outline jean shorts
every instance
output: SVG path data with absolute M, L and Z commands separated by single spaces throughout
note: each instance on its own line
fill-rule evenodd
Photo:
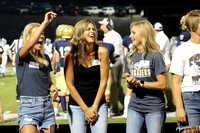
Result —
M 178 128 L 176 129 L 180 130 L 192 128 L 196 128 L 200 127 L 200 92 L 188 92 L 186 93 L 182 93 L 183 104 L 186 112 L 186 115 L 187 123 L 181 123 L 177 122 Z
M 51 97 L 49 96 L 39 97 L 21 96 L 20 97 L 20 103 L 18 109 L 18 115 L 19 131 L 25 125 L 36 125 L 38 129 L 39 130 L 43 128 L 48 129 L 50 129 L 50 126 L 56 124 L 55 115 L 52 103 Z

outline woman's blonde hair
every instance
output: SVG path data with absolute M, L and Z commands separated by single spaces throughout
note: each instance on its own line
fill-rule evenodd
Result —
M 78 62 L 80 64 L 84 63 L 83 62 L 83 60 L 85 56 L 85 52 L 86 44 L 87 42 L 85 37 L 84 36 L 84 32 L 87 28 L 87 27 L 91 22 L 94 26 L 94 29 L 96 33 L 95 40 L 94 44 L 97 45 L 97 29 L 95 23 L 92 21 L 87 19 L 83 19 L 85 20 L 82 20 L 76 23 L 76 26 L 75 24 L 73 35 L 71 40 L 70 43 L 71 50 L 74 57 Z
M 185 24 L 188 30 L 191 32 L 193 31 L 194 33 L 196 31 L 200 22 L 200 10 L 193 10 L 189 12 L 188 12 L 185 19 Z
M 143 57 L 145 53 L 158 52 L 160 52 L 161 53 L 159 44 L 157 43 L 155 39 L 156 37 L 154 29 L 152 25 L 149 21 L 145 20 L 140 21 L 132 22 L 130 25 L 130 32 L 133 26 L 137 29 L 141 36 L 141 43 L 143 47 L 144 51 L 143 56 L 142 54 L 142 59 L 144 59 L 144 57 Z M 137 50 L 137 49 L 138 48 L 134 47 L 132 48 L 130 53 L 128 53 L 127 58 L 129 65 L 131 61 L 130 58 Z
M 38 23 L 30 23 L 26 25 L 23 32 L 23 41 L 22 46 L 24 46 L 27 42 L 31 36 L 31 32 L 33 28 L 38 27 L 41 25 Z M 42 67 L 44 66 L 42 65 L 48 66 L 49 64 L 43 52 L 43 47 L 38 53 L 38 61 L 40 62 L 38 62 L 41 68 Z M 33 54 L 32 55 L 32 51 L 30 52 L 33 57 L 35 58 Z M 44 41 L 43 44 L 41 45 L 44 45 Z M 37 61 L 36 58 L 35 60 Z

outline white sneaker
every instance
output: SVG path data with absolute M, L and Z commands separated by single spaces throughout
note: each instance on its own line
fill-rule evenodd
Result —
M 59 113 L 55 113 L 55 116 L 60 116 L 60 114 Z

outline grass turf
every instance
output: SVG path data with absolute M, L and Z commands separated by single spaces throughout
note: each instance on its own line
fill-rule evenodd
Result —
M 17 113 L 17 109 L 19 104 L 20 103 L 16 102 L 16 77 L 15 73 L 13 76 L 13 67 L 9 66 L 7 66 L 6 71 L 5 77 L 2 77 L 0 74 L 0 97 L 2 101 L 3 105 L 3 112 L 13 113 Z M 126 123 L 126 119 L 124 118 L 109 118 L 108 121 L 108 123 Z M 12 120 L 10 121 L 6 121 L 5 123 L 1 124 L 0 125 L 18 125 L 17 120 Z M 176 118 L 174 117 L 168 117 L 166 120 L 166 122 L 176 122 Z M 57 124 L 68 124 L 68 120 L 64 120 L 64 119 L 62 120 L 56 120 L 57 122 Z M 122 85 L 124 89 L 124 92 L 126 92 L 125 82 L 125 78 L 123 75 L 122 80 Z M 52 75 L 52 79 L 55 84 L 55 79 Z M 122 108 L 122 106 L 123 105 L 119 104 L 119 108 Z M 60 108 L 59 106 L 59 111 L 62 112 L 61 106 Z

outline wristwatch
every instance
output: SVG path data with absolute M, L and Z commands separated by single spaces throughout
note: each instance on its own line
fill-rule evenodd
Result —
M 144 85 L 144 81 L 142 80 L 140 80 L 140 87 L 143 87 Z

